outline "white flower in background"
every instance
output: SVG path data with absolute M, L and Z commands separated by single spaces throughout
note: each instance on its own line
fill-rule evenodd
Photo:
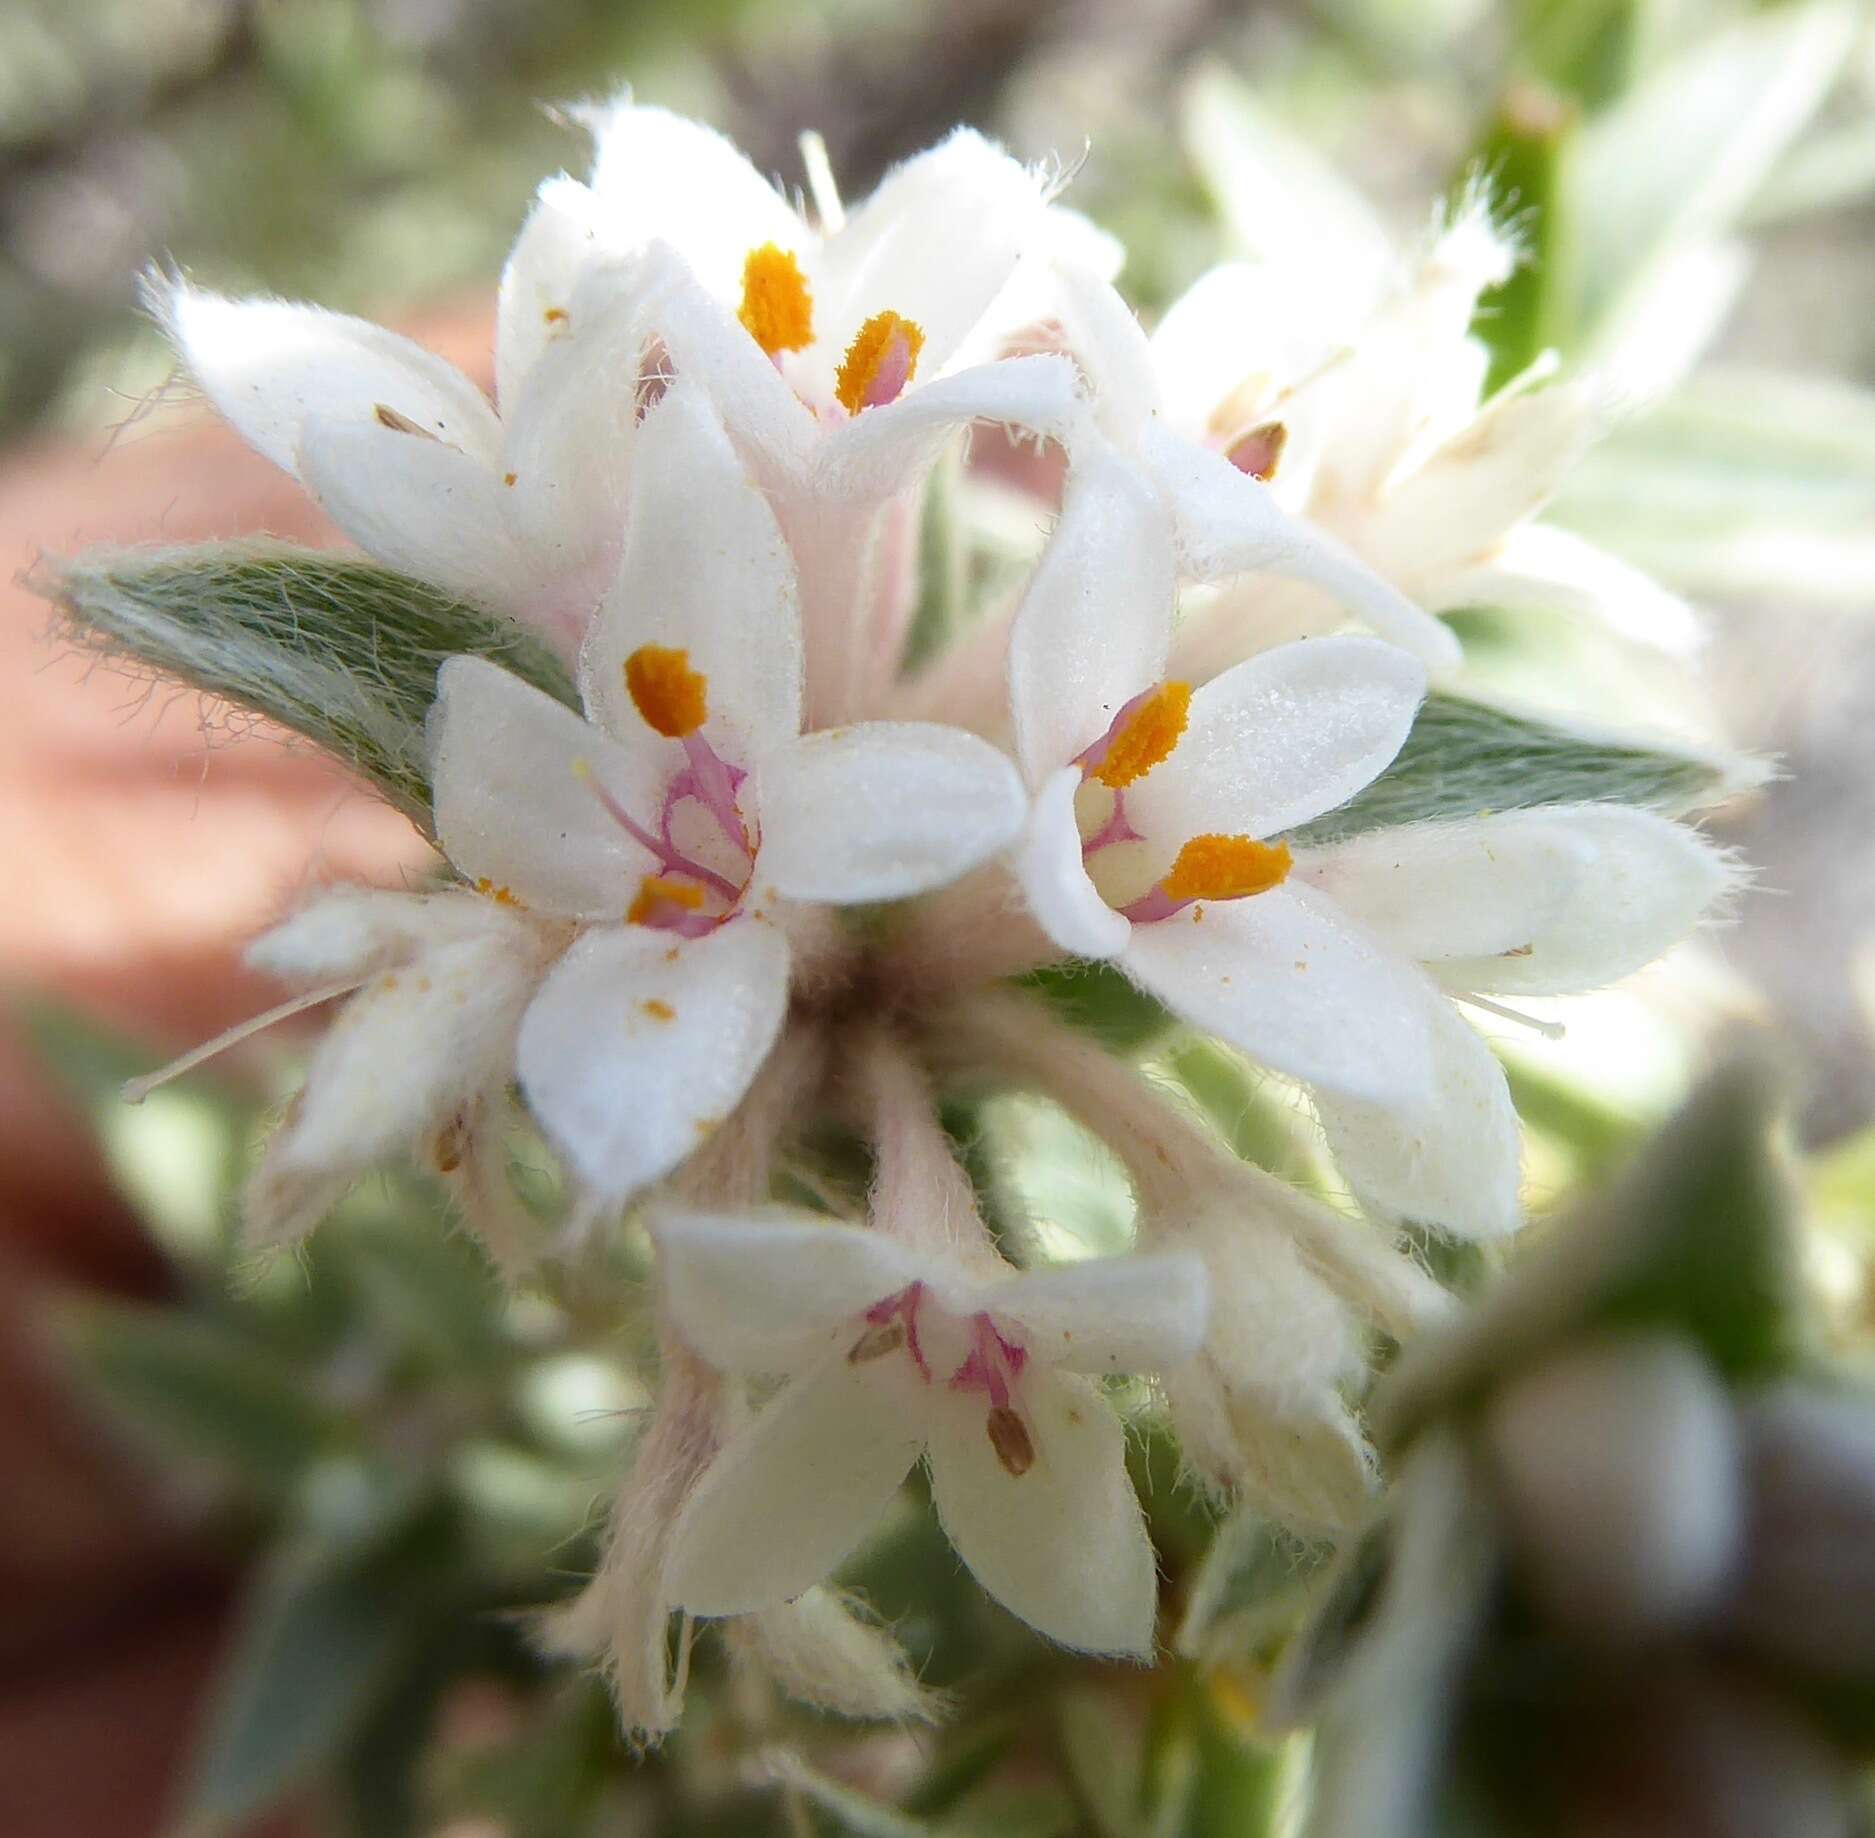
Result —
M 1398 827 L 1312 848 L 1287 836 L 1350 799 L 1388 767 L 1411 729 L 1425 686 L 1424 668 L 1401 649 L 1356 636 L 1298 640 L 1259 654 L 1197 688 L 1165 676 L 1174 620 L 1174 562 L 1159 505 L 1128 465 L 1092 455 L 1070 479 L 1063 516 L 1017 615 L 1010 642 L 1010 681 L 1017 750 L 1036 802 L 1016 870 L 1033 914 L 1064 951 L 1111 960 L 1185 1020 L 1309 1086 L 1347 1179 L 1375 1210 L 1473 1235 L 1511 1230 L 1517 1222 L 1517 1124 L 1500 1067 L 1442 992 L 1583 990 L 1638 967 L 1683 935 L 1728 881 L 1721 857 L 1690 830 L 1644 812 L 1573 806 Z
M 802 734 L 802 636 L 791 560 L 766 503 L 748 482 L 721 426 L 695 386 L 677 385 L 647 415 L 640 434 L 625 555 L 580 656 L 587 720 L 486 660 L 458 656 L 443 666 L 431 729 L 437 837 L 457 871 L 538 913 L 579 921 L 583 928 L 529 1007 L 518 1037 L 519 1080 L 537 1119 L 595 1197 L 614 1202 L 669 1170 L 733 1108 L 772 1045 L 787 1013 L 791 940 L 817 906 L 899 900 L 942 884 L 1007 844 L 1022 822 L 1022 790 L 1008 759 L 978 738 L 933 724 L 877 723 Z
M 1157 1580 L 1152 1549 L 1125 1464 L 1124 1431 L 1094 1379 L 1108 1374 L 1158 1371 L 1189 1359 L 1203 1339 L 1206 1310 L 1202 1265 L 1186 1254 L 1113 1258 L 1018 1274 L 989 1252 L 921 1255 L 885 1234 L 774 1211 L 765 1215 L 668 1214 L 654 1226 L 670 1310 L 681 1331 L 706 1359 L 731 1372 L 790 1381 L 720 1453 L 692 1492 L 672 1534 L 666 1589 L 675 1604 L 706 1616 L 754 1612 L 797 1596 L 830 1573 L 878 1524 L 915 1461 L 927 1458 L 936 1508 L 950 1542 L 988 1592 L 1051 1639 L 1085 1650 L 1144 1659 L 1152 1653 Z
M 500 414 L 476 383 L 420 345 L 361 319 L 268 298 L 235 300 L 160 276 L 145 292 L 190 375 L 222 416 L 258 451 L 298 479 L 345 534 L 376 558 L 474 604 L 537 628 L 571 656 L 616 565 L 640 401 L 639 340 L 617 314 L 576 341 L 568 333 L 548 363 L 535 325 L 520 325 L 505 302 L 497 330 Z
M 1071 345 L 1090 371 L 1102 419 L 1119 438 L 1156 410 L 1169 434 L 1200 447 L 1245 476 L 1267 481 L 1271 495 L 1432 614 L 1472 606 L 1561 611 L 1596 619 L 1623 636 L 1681 649 L 1698 636 L 1692 610 L 1631 566 L 1535 516 L 1607 423 L 1611 404 L 1593 376 L 1552 383 L 1553 363 L 1543 363 L 1486 397 L 1489 353 L 1470 331 L 1481 293 L 1511 275 L 1517 251 L 1480 194 L 1463 203 L 1410 265 L 1394 256 L 1373 219 L 1326 211 L 1301 234 L 1279 237 L 1265 259 L 1216 267 L 1168 309 L 1149 341 L 1098 282 L 1068 283 L 1063 310 Z M 1230 590 L 1182 640 L 1183 665 L 1202 677 L 1267 642 L 1328 629 L 1341 618 L 1333 583 L 1261 580 Z M 1435 657 L 1406 631 L 1387 628 L 1360 606 L 1374 628 Z
M 898 167 L 848 216 L 821 174 L 818 224 L 809 223 L 721 134 L 681 117 L 623 99 L 584 114 L 597 146 L 589 184 L 562 176 L 546 183 L 503 279 L 504 323 L 532 324 L 543 341 L 559 323 L 579 335 L 578 293 L 610 257 L 618 309 L 655 335 L 665 366 L 704 383 L 774 506 L 798 561 L 809 641 L 809 709 L 817 724 L 845 718 L 895 668 L 910 608 L 915 539 L 914 507 L 903 501 L 952 434 L 982 419 L 1066 440 L 1082 415 L 1073 367 L 1056 355 L 995 356 L 1034 290 L 1033 266 L 1059 245 L 1100 257 L 1096 232 L 1048 204 L 1048 181 L 967 129 Z

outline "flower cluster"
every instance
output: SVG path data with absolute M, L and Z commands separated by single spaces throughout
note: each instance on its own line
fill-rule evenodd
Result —
M 533 636 L 577 682 L 578 707 L 484 654 L 450 656 L 436 677 L 426 740 L 433 832 L 449 874 L 432 892 L 330 891 L 257 944 L 254 959 L 316 1002 L 347 996 L 249 1189 L 252 1228 L 271 1243 L 296 1238 L 369 1167 L 416 1148 L 511 1275 L 633 1222 L 655 1245 L 663 1392 L 618 1501 L 605 1565 L 554 1634 L 607 1660 L 627 1725 L 656 1736 L 679 1714 L 669 1618 L 717 1616 L 791 1688 L 846 1711 L 913 1716 L 926 1704 L 889 1635 L 828 1584 L 922 1458 L 945 1533 L 986 1590 L 1048 1637 L 1082 1650 L 1145 1659 L 1154 1650 L 1155 1561 L 1125 1464 L 1124 1411 L 1166 1411 L 1196 1480 L 1297 1527 L 1331 1531 L 1362 1512 L 1374 1468 L 1352 1404 L 1371 1333 L 1406 1336 L 1447 1301 L 1413 1258 L 1407 1228 L 1490 1239 L 1520 1223 L 1518 1128 L 1502 1069 L 1455 1003 L 1592 989 L 1651 960 L 1694 926 L 1728 882 L 1716 850 L 1591 763 L 1640 755 L 1583 741 L 1579 769 L 1531 778 L 1514 743 L 1459 761 L 1436 754 L 1431 710 L 1484 712 L 1452 690 L 1463 657 L 1441 610 L 1550 602 L 1638 623 L 1664 600 L 1615 562 L 1529 521 L 1600 415 L 1592 386 L 1529 374 L 1486 399 L 1472 311 L 1515 256 L 1482 203 L 1453 213 L 1413 259 L 1323 249 L 1339 280 L 1231 266 L 1204 278 L 1147 337 L 1113 285 L 1120 252 L 1033 172 L 968 131 L 901 165 L 849 213 L 817 160 L 812 211 L 796 208 L 713 131 L 626 99 L 590 111 L 592 177 L 544 184 L 500 284 L 495 399 L 418 347 L 353 318 L 159 281 L 153 301 L 200 390 L 376 561 Z M 1348 1201 L 1333 1207 L 1240 1160 L 1191 1110 L 1043 999 L 1058 965 L 1109 965 L 1169 1015 L 1305 1094 Z M 1112 1145 L 1136 1187 L 1139 1242 L 1127 1256 L 1049 1265 L 990 1229 L 939 1104 L 1006 1088 L 1043 1096 Z M 947 626 L 926 621 L 921 541 L 932 469 L 970 433 L 1037 449 L 1031 521 L 1047 534 L 1017 590 Z M 771 1203 L 803 1131 L 831 1123 L 869 1158 L 863 1218 Z M 556 1237 L 508 1186 L 515 1093 L 565 1168 L 571 1200 Z

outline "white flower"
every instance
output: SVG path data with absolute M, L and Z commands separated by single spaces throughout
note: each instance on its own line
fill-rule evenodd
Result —
M 1223 446 L 1164 400 L 1150 344 L 1129 307 L 1108 282 L 1063 261 L 1055 278 L 1054 315 L 1062 338 L 1089 378 L 1099 427 L 1108 441 L 1137 465 L 1163 501 L 1172 520 L 1180 577 L 1200 583 L 1228 583 L 1247 575 L 1288 577 L 1279 587 L 1261 578 L 1244 591 L 1254 594 L 1301 593 L 1311 604 L 1326 601 L 1332 624 L 1351 613 L 1377 633 L 1418 655 L 1431 669 L 1449 670 L 1461 660 L 1453 633 L 1337 538 L 1331 520 L 1298 517 L 1264 481 L 1272 467 L 1259 462 L 1264 450 L 1249 436 Z M 1238 373 L 1218 385 L 1228 390 Z
M 1554 610 L 1596 618 L 1619 634 L 1681 649 L 1698 637 L 1692 610 L 1636 570 L 1566 531 L 1531 521 L 1604 425 L 1608 403 L 1593 378 L 1552 384 L 1550 361 L 1485 397 L 1489 352 L 1469 332 L 1481 293 L 1512 273 L 1516 250 L 1477 195 L 1459 209 L 1409 268 L 1390 255 L 1377 223 L 1311 222 L 1306 237 L 1284 237 L 1261 261 L 1224 264 L 1208 273 L 1170 307 L 1147 342 L 1093 280 L 1083 281 L 1063 314 L 1094 380 L 1101 415 L 1117 438 L 1156 405 L 1169 432 L 1201 448 L 1245 474 L 1268 481 L 1273 498 L 1338 542 L 1403 595 L 1434 613 L 1472 606 Z M 1276 637 L 1326 630 L 1341 614 L 1321 584 L 1259 581 L 1239 587 L 1190 632 L 1188 666 L 1201 675 Z M 1404 628 L 1391 629 L 1360 608 L 1376 629 L 1439 660 Z
M 1036 800 L 1016 870 L 1034 915 L 1064 951 L 1117 964 L 1186 1020 L 1309 1086 L 1348 1179 L 1376 1210 L 1472 1234 L 1509 1230 L 1517 1220 L 1517 1128 L 1501 1069 L 1440 991 L 1587 989 L 1646 962 L 1687 930 L 1727 882 L 1721 858 L 1690 831 L 1647 813 L 1604 807 L 1564 807 L 1394 828 L 1312 848 L 1284 836 L 1347 801 L 1387 767 L 1409 733 L 1426 684 L 1423 667 L 1398 647 L 1348 636 L 1290 642 L 1245 661 L 1196 689 L 1165 678 L 1174 614 L 1174 558 L 1157 501 L 1127 464 L 1096 454 L 1071 478 L 1061 524 L 1030 585 L 1010 638 L 1010 678 L 1017 751 Z
M 914 1461 L 925 1455 L 944 1532 L 987 1591 L 1051 1639 L 1089 1651 L 1145 1658 L 1152 1652 L 1156 1584 L 1153 1554 L 1124 1461 L 1124 1432 L 1093 1377 L 1173 1367 L 1191 1356 L 1204 1336 L 1203 1268 L 1188 1255 L 1125 1257 L 1016 1274 L 991 1255 L 919 1255 L 882 1233 L 775 1212 L 764 1215 L 667 1215 L 655 1227 L 669 1307 L 680 1329 L 706 1359 L 731 1372 L 791 1379 L 703 1474 L 672 1533 L 666 1588 L 675 1604 L 707 1616 L 754 1612 L 798 1595 L 834 1570 L 881 1519 Z
M 828 195 L 813 226 L 726 140 L 703 125 L 623 99 L 587 113 L 597 152 L 589 186 L 561 177 L 544 186 L 503 281 L 504 312 L 516 321 L 582 313 L 573 298 L 605 255 L 620 262 L 611 280 L 622 312 L 654 334 L 666 366 L 703 382 L 769 496 L 798 560 L 809 641 L 809 709 L 817 725 L 847 717 L 896 666 L 907 612 L 915 525 L 901 495 L 915 487 L 948 438 L 982 418 L 1065 439 L 1083 418 L 1073 366 L 1048 354 L 990 361 L 1035 289 L 1031 269 L 1058 245 L 1089 253 L 1088 227 L 1048 206 L 1046 181 L 967 129 L 900 166 L 850 216 Z
M 271 1141 L 246 1197 L 250 1229 L 265 1243 L 284 1243 L 313 1227 L 361 1173 L 417 1149 L 454 1182 L 470 1218 L 500 1261 L 522 1258 L 499 1201 L 506 1188 L 491 1179 L 490 1159 L 503 1156 L 499 1108 L 512 1075 L 515 1041 L 523 1013 L 567 931 L 467 891 L 417 895 L 343 888 L 322 897 L 253 944 L 248 961 L 289 983 L 315 991 L 361 985 L 318 1043 L 300 1095 Z
M 561 310 L 545 339 L 505 298 L 497 332 L 500 414 L 473 381 L 412 341 L 355 317 L 277 300 L 227 298 L 175 279 L 152 278 L 146 293 L 191 376 L 226 420 L 258 451 L 298 479 L 342 530 L 371 555 L 467 601 L 536 627 L 570 655 L 616 563 L 640 400 L 640 334 L 618 313 L 573 335 L 571 314 Z
M 792 562 L 772 515 L 695 386 L 674 384 L 640 428 L 625 554 L 580 655 L 586 719 L 481 658 L 454 657 L 442 669 L 431 731 L 437 837 L 457 871 L 534 911 L 581 922 L 584 929 L 541 987 L 519 1030 L 518 1077 L 535 1116 L 595 1197 L 615 1201 L 672 1168 L 735 1105 L 783 1025 L 799 906 L 894 901 L 940 885 L 999 850 L 1021 826 L 1023 793 L 1008 759 L 977 737 L 926 723 L 873 723 L 802 735 L 802 639 Z

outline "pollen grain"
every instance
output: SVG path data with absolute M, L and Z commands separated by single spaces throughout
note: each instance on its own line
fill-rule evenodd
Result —
M 1283 883 L 1292 868 L 1292 855 L 1286 843 L 1267 844 L 1246 836 L 1211 834 L 1192 838 L 1182 848 L 1160 887 L 1166 896 L 1176 901 L 1236 899 L 1263 893 Z
M 851 416 L 865 409 L 895 400 L 914 376 L 926 334 L 919 325 L 888 309 L 866 319 L 846 350 L 835 379 L 835 397 Z
M 1171 755 L 1187 725 L 1192 690 L 1188 683 L 1170 680 L 1140 699 L 1130 714 L 1118 725 L 1103 756 L 1090 775 L 1116 792 L 1144 775 Z
M 646 645 L 633 652 L 624 663 L 624 683 L 639 714 L 654 731 L 668 738 L 681 739 L 697 731 L 707 718 L 707 678 L 690 668 L 686 649 Z
M 754 248 L 745 259 L 741 304 L 737 318 L 768 356 L 802 349 L 812 342 L 812 295 L 794 254 L 772 242 Z

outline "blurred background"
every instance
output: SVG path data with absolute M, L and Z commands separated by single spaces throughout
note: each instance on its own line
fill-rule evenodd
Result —
M 771 1713 L 725 1692 L 695 1738 L 630 1791 L 597 1694 L 549 1690 L 492 1620 L 477 1650 L 413 1662 L 425 1634 L 541 1589 L 584 1561 L 575 1533 L 627 1434 L 632 1396 L 573 1307 L 502 1313 L 447 1247 L 434 1267 L 397 1262 L 415 1192 L 369 1194 L 310 1279 L 230 1288 L 226 1194 L 272 1086 L 120 1113 L 114 1081 L 264 1004 L 238 948 L 303 886 L 344 873 L 384 878 L 418 857 L 408 830 L 308 753 L 264 736 L 210 750 L 215 711 L 71 657 L 15 571 L 89 541 L 330 534 L 292 486 L 169 393 L 169 357 L 133 302 L 138 269 L 172 259 L 208 285 L 312 299 L 398 325 L 484 375 L 494 277 L 538 179 L 585 156 L 551 106 L 617 85 L 716 123 L 790 187 L 802 182 L 796 135 L 818 129 L 849 197 L 958 120 L 1078 169 L 1069 199 L 1127 242 L 1126 292 L 1147 316 L 1238 241 L 1235 164 L 1266 126 L 1298 139 L 1364 189 L 1409 242 L 1469 170 L 1496 172 L 1533 208 L 1536 300 L 1500 301 L 1498 335 L 1533 322 L 1577 357 L 1609 334 L 1577 277 L 1706 258 L 1711 283 L 1667 292 L 1667 311 L 1719 323 L 1702 365 L 1651 397 L 1588 463 L 1556 513 L 1692 596 L 1714 619 L 1688 691 L 1631 649 L 1558 635 L 1479 654 L 1507 689 L 1589 708 L 1613 706 L 1779 757 L 1785 776 L 1714 826 L 1759 873 L 1733 927 L 1623 990 L 1569 1010 L 1566 1042 L 1515 1049 L 1542 1196 L 1596 1174 L 1667 1110 L 1727 1027 L 1769 1018 L 1796 1068 L 1816 1278 L 1841 1347 L 1864 1355 L 1875 1325 L 1869 1258 L 1875 1158 L 1875 50 L 1865 9 L 1649 0 L 455 0 L 0 0 L 0 674 L 0 977 L 11 1000 L 0 1061 L 0 1838 L 131 1838 L 160 1830 L 199 1771 L 189 1832 L 267 1830 L 258 1811 L 312 1778 L 338 1831 L 498 1833 L 766 1829 L 773 1797 L 708 1786 L 710 1746 L 761 1734 Z M 314 1531 L 375 1525 L 397 1496 L 395 1549 L 457 1566 L 390 1654 L 360 1636 L 411 1605 L 407 1577 L 374 1543 L 368 1591 L 345 1593 L 307 1552 Z M 200 1762 L 203 1694 L 229 1654 L 293 1709 L 262 1730 L 221 1720 Z M 1050 1204 L 1095 1214 L 1113 1202 L 1072 1149 Z M 888 1787 L 924 1763 L 886 1746 L 865 1762 Z M 444 1495 L 493 1531 L 468 1555 Z M 1076 1831 L 1005 1810 L 978 1830 Z M 404 1479 L 448 1472 L 412 1506 Z M 75 1395 L 75 1365 L 115 1407 Z

